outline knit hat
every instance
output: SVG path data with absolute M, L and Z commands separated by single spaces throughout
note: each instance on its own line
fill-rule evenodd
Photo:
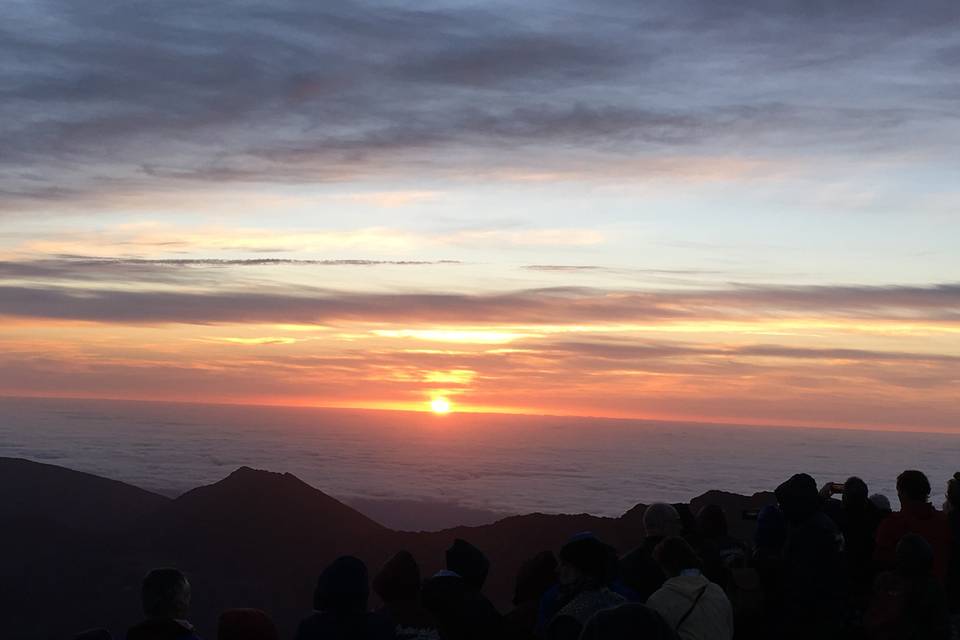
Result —
M 411 554 L 406 551 L 399 551 L 385 564 L 374 578 L 372 586 L 374 590 L 385 603 L 401 600 L 413 600 L 418 596 L 421 580 L 419 567 Z
M 342 613 L 366 611 L 369 593 L 367 568 L 365 564 L 357 558 L 352 556 L 341 556 L 328 566 L 319 576 L 314 595 L 314 608 L 319 611 L 331 611 Z

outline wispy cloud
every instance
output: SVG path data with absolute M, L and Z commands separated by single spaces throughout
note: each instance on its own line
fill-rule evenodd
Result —
M 265 288 L 255 291 L 139 291 L 16 286 L 0 286 L 0 315 L 61 319 L 114 323 L 319 323 L 333 321 L 377 322 L 488 323 L 508 324 L 527 323 L 552 324 L 658 322 L 673 320 L 728 320 L 800 316 L 902 320 L 952 324 L 960 321 L 960 284 L 945 284 L 927 287 L 862 287 L 846 286 L 786 287 L 738 287 L 705 291 L 632 291 L 561 288 L 530 290 L 493 294 L 432 293 L 365 293 L 332 291 L 320 289 Z
M 707 154 L 735 144 L 747 156 L 802 154 L 809 149 L 883 157 L 909 139 L 913 147 L 941 154 L 952 148 L 956 116 L 949 99 L 956 34 L 944 26 L 956 19 L 956 6 L 941 0 L 925 0 L 906 12 L 896 3 L 844 3 L 846 8 L 798 11 L 791 3 L 751 3 L 724 10 L 707 1 L 637 5 L 619 2 L 559 5 L 537 2 L 509 10 L 442 3 L 416 9 L 345 2 L 319 8 L 282 0 L 265 13 L 256 7 L 175 0 L 156 7 L 87 2 L 82 11 L 66 2 L 15 5 L 8 11 L 0 39 L 2 101 L 0 133 L 0 205 L 13 208 L 125 191 L 162 191 L 204 181 L 319 183 L 407 171 L 481 170 L 501 166 L 504 149 L 529 170 L 543 166 L 543 158 L 572 147 L 614 157 L 626 154 L 656 157 L 694 149 Z M 696 41 L 698 49 L 696 63 L 683 43 Z M 386 206 L 410 200 L 401 196 L 379 199 Z

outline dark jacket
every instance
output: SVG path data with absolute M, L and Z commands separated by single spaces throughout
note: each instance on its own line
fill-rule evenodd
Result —
M 398 640 L 439 638 L 438 625 L 433 615 L 422 606 L 420 595 L 421 583 L 419 567 L 411 554 L 405 551 L 400 551 L 387 562 L 373 579 L 373 588 L 385 605 L 377 612 L 391 620 Z
M 625 586 L 632 590 L 636 595 L 638 602 L 646 602 L 650 595 L 662 587 L 667 578 L 653 558 L 653 549 L 664 539 L 659 536 L 646 537 L 642 545 L 624 555 L 619 562 L 620 579 Z
M 133 627 L 127 633 L 126 640 L 200 640 L 199 636 L 195 635 L 192 625 L 185 621 L 169 619 L 148 619 Z
M 320 575 L 314 595 L 314 613 L 302 621 L 298 629 L 296 640 L 391 640 L 395 638 L 393 625 L 388 618 L 367 611 L 369 593 L 367 568 L 363 562 L 353 556 L 341 556 L 327 567 Z
M 504 637 L 506 633 L 503 617 L 481 592 L 461 577 L 451 572 L 445 572 L 429 579 L 424 583 L 422 591 L 422 604 L 433 615 L 437 622 L 444 640 L 484 640 Z
M 296 640 L 395 640 L 394 627 L 389 619 L 381 615 L 363 612 L 348 613 L 343 615 L 331 612 L 316 612 L 300 623 L 296 636 Z
M 600 611 L 589 620 L 583 630 L 579 640 L 677 640 L 677 635 L 662 618 L 657 612 L 642 604 L 636 603 L 629 603 L 614 608 Z
M 822 502 L 813 477 L 799 473 L 777 488 L 776 496 L 788 525 L 787 539 L 783 549 L 779 582 L 780 610 L 776 616 L 780 626 L 780 636 L 784 638 L 834 638 L 839 634 L 845 602 L 846 582 L 841 533 L 836 525 L 821 509 Z
M 616 607 L 626 603 L 625 599 L 621 596 L 604 587 L 583 589 L 570 598 L 566 602 L 547 626 L 546 635 L 547 640 L 576 640 L 580 635 L 585 625 L 597 612 Z

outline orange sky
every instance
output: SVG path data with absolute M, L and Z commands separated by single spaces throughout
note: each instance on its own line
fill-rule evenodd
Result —
M 0 39 L 0 394 L 426 409 L 432 398 L 446 396 L 458 409 L 736 422 L 960 431 L 960 128 L 957 117 L 957 3 L 823 3 L 799 12 L 794 3 L 596 3 L 331 3 L 301 3 L 279 12 L 210 0 L 185 11 L 159 5 L 146 15 L 121 3 L 78 12 L 62 4 L 13 3 L 4 19 L 15 38 Z

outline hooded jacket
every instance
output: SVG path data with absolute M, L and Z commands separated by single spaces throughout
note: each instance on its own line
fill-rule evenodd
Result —
M 341 556 L 327 567 L 320 575 L 314 595 L 314 614 L 302 621 L 298 629 L 296 640 L 394 640 L 394 627 L 386 617 L 366 612 L 369 593 L 367 569 L 363 562 L 351 556 Z
M 732 607 L 726 595 L 721 587 L 711 582 L 701 575 L 682 575 L 668 579 L 660 589 L 650 596 L 647 602 L 648 606 L 658 612 L 682 640 L 732 640 L 734 623 Z
M 400 551 L 387 562 L 373 580 L 373 588 L 385 604 L 378 612 L 391 620 L 395 627 L 395 633 L 398 640 L 439 640 L 438 626 L 433 616 L 422 606 L 420 598 L 421 582 L 419 567 L 411 554 L 405 551 Z
M 783 550 L 778 592 L 779 606 L 776 617 L 783 638 L 834 638 L 841 628 L 846 586 L 846 570 L 843 555 L 843 538 L 837 526 L 821 509 L 822 501 L 813 478 L 806 474 L 797 474 L 779 486 L 775 493 L 788 527 L 787 537 Z
M 484 595 L 470 583 L 457 574 L 449 570 L 441 572 L 424 582 L 422 593 L 423 607 L 435 617 L 443 640 L 484 640 L 505 637 L 505 625 L 502 616 Z

